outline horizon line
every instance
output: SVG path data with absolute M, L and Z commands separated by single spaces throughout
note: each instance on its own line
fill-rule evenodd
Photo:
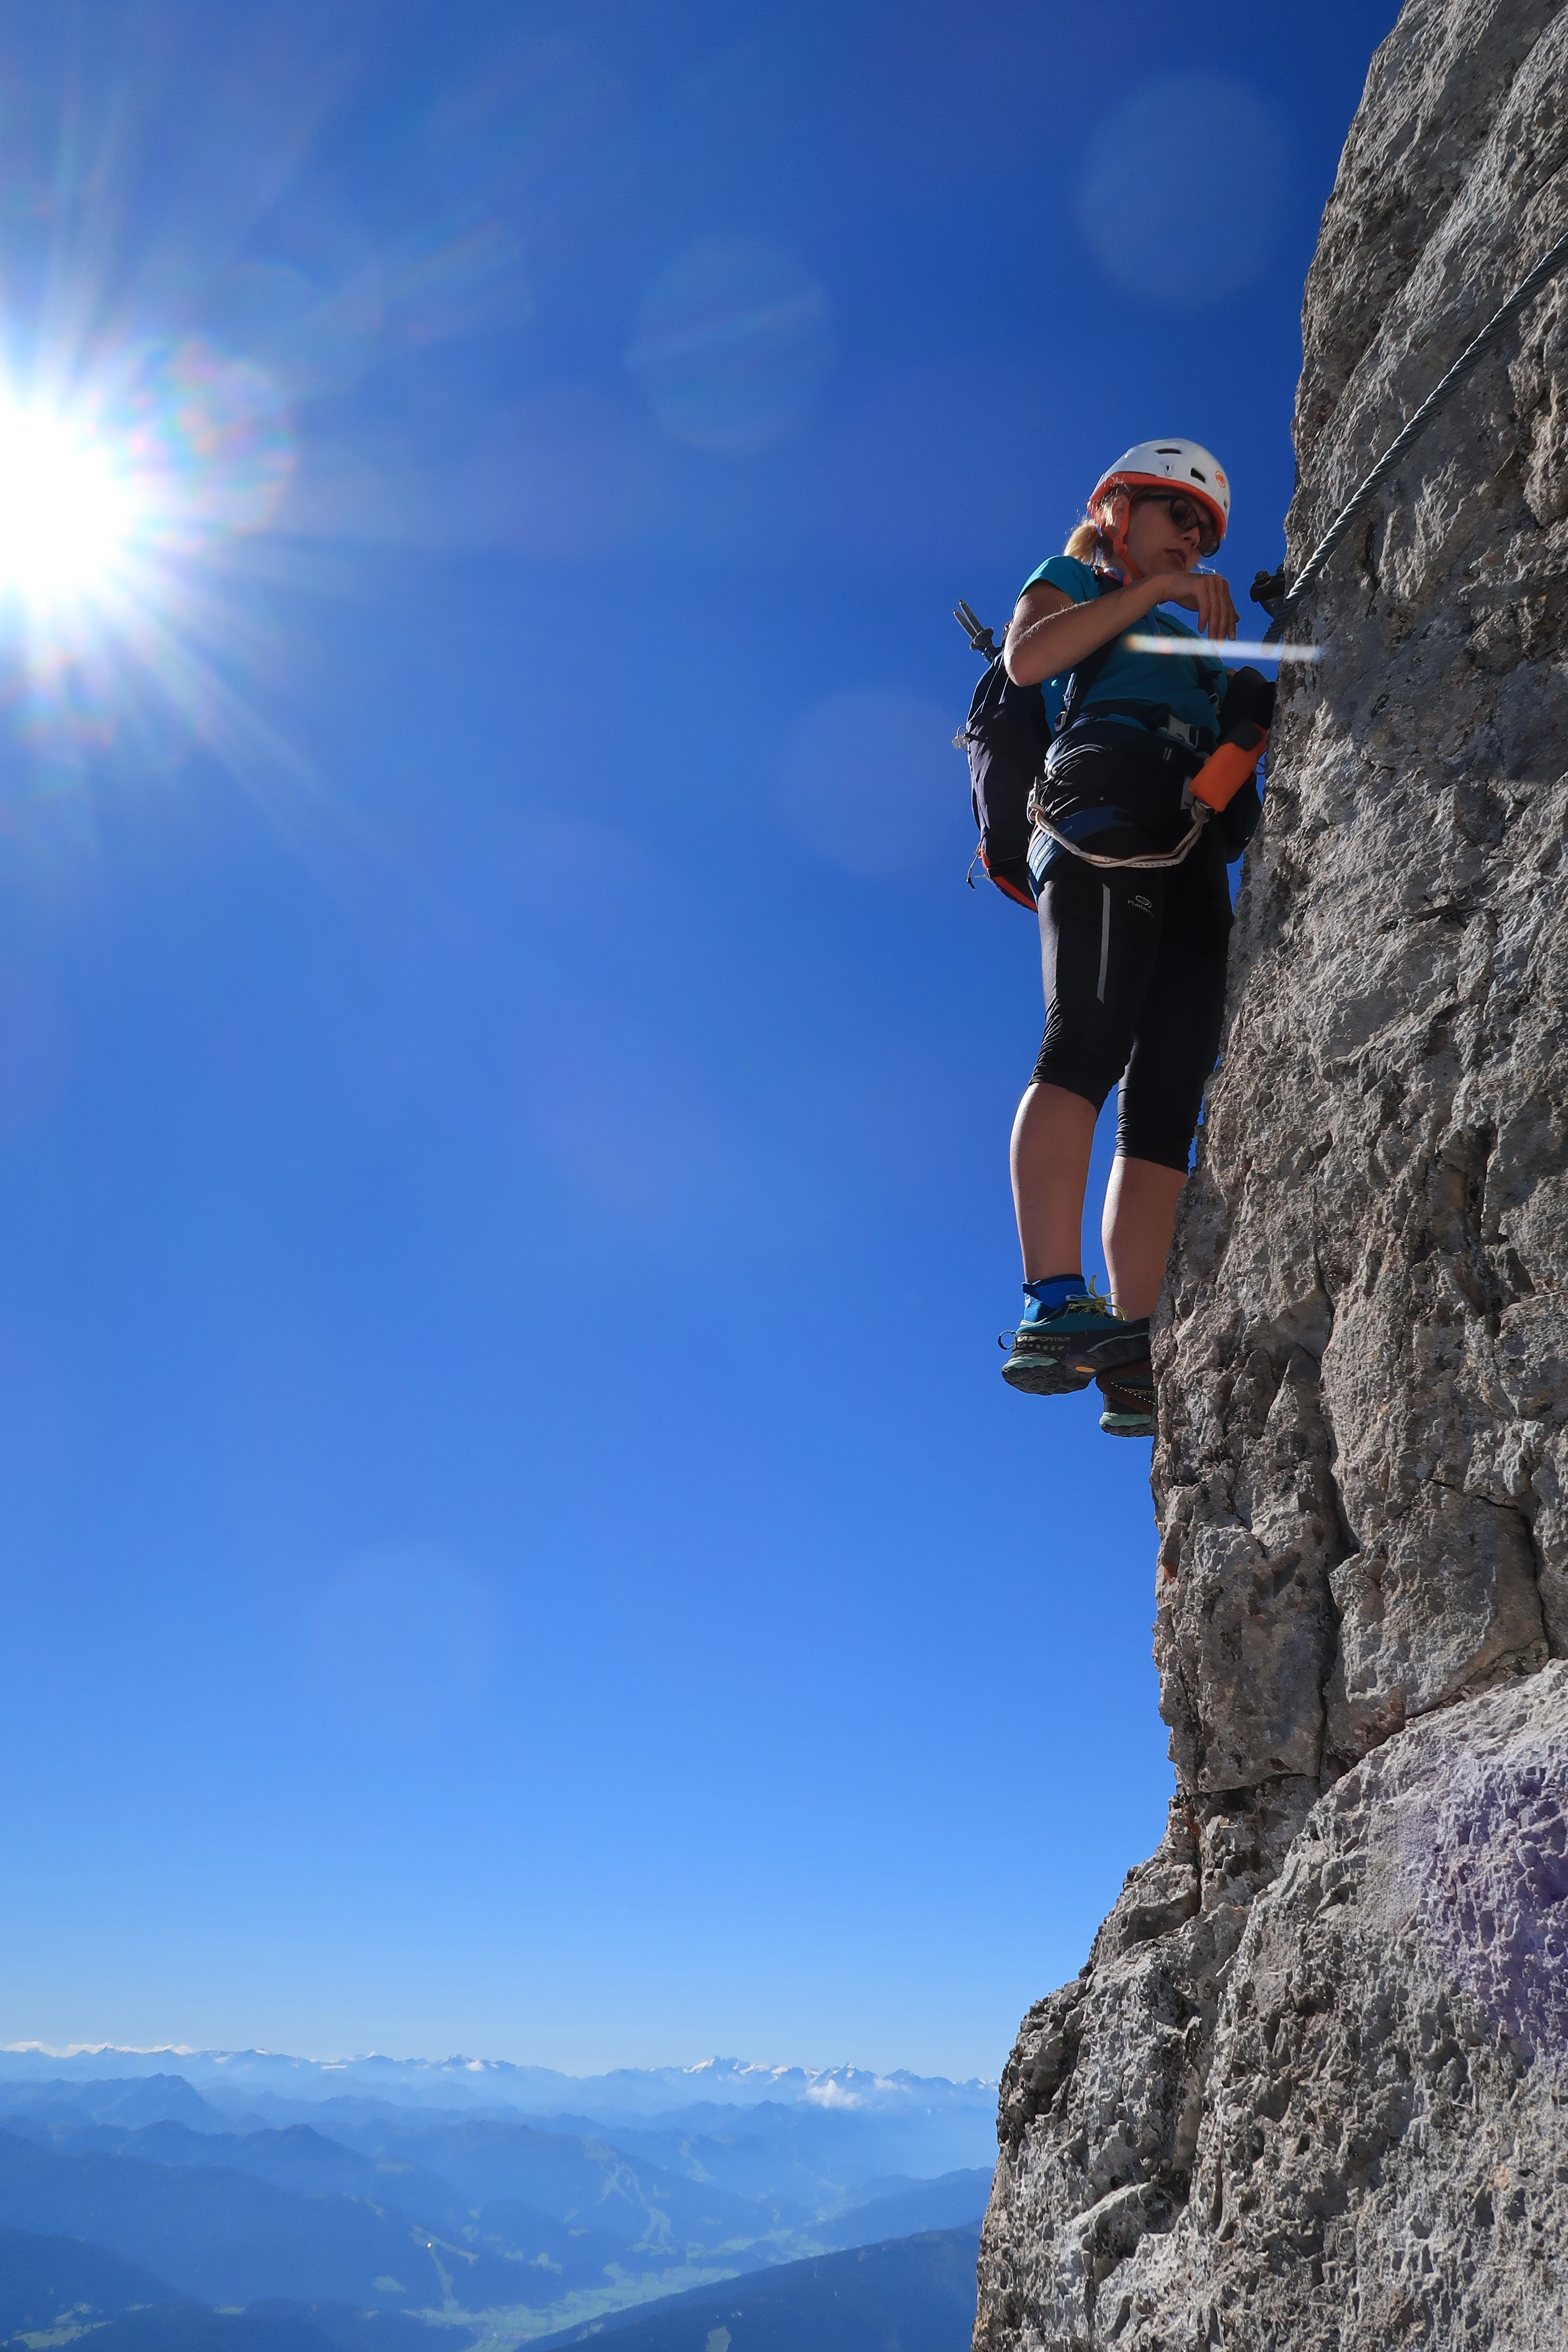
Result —
M 812 2080 L 838 2075 L 861 2074 L 872 2082 L 894 2082 L 900 2074 L 916 2080 L 945 2082 L 956 2086 L 993 2087 L 991 2078 L 981 2076 L 920 2075 L 908 2066 L 884 2070 L 844 2061 L 816 2067 L 798 2061 L 779 2063 L 713 2054 L 697 2062 L 666 2062 L 607 2066 L 583 2074 L 537 2061 L 469 2057 L 456 2052 L 441 2057 L 401 2056 L 372 2049 L 328 2058 L 254 2044 L 223 2048 L 174 2043 L 141 2044 L 85 2041 L 58 2045 L 33 2040 L 0 2044 L 0 2057 L 30 2054 L 63 2059 L 110 2055 L 224 2060 L 249 2057 L 268 2058 L 316 2068 L 346 2068 L 378 2061 L 390 2065 L 439 2069 L 458 2067 L 477 2073 L 497 2068 L 551 2074 L 565 2082 L 593 2082 L 617 2074 L 699 2075 L 715 2067 L 776 2078 L 795 2073 Z

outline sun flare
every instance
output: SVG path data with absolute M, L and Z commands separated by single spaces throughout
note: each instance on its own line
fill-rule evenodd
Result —
M 112 591 L 130 548 L 137 519 L 137 502 L 132 483 L 113 447 L 68 414 L 0 403 L 0 593 L 47 608 L 77 599 L 100 599 Z

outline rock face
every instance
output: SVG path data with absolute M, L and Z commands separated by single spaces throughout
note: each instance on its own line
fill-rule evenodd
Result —
M 1179 1789 L 1161 1850 L 1130 1876 L 1079 1979 L 1030 2011 L 1002 2082 L 999 2168 L 983 2243 L 976 2352 L 1095 2347 L 1365 2352 L 1404 2343 L 1527 2352 L 1568 2345 L 1568 273 L 1561 275 L 1436 422 L 1291 630 L 1331 646 L 1320 670 L 1286 672 L 1263 830 L 1249 855 L 1234 943 L 1229 1024 L 1158 1319 L 1156 1653 Z M 1352 485 L 1568 219 L 1568 7 L 1560 0 L 1412 0 L 1372 66 L 1308 282 L 1289 557 L 1298 567 Z

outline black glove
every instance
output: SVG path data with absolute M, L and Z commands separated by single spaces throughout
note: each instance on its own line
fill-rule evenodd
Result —
M 1232 799 L 1219 816 L 1218 824 L 1226 842 L 1226 863 L 1232 864 L 1243 854 L 1258 829 L 1262 814 L 1262 803 L 1256 782 L 1248 782 Z
M 1246 666 L 1230 675 L 1220 715 L 1220 731 L 1222 738 L 1237 723 L 1252 722 L 1267 731 L 1272 724 L 1277 691 L 1277 682 L 1266 679 L 1258 670 Z

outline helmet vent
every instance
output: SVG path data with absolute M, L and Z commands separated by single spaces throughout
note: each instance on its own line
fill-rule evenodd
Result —
M 1201 482 L 1206 482 L 1207 477 L 1195 467 L 1189 468 L 1192 478 Z
M 1156 455 L 1179 455 L 1183 454 L 1179 445 L 1160 445 L 1156 450 Z

